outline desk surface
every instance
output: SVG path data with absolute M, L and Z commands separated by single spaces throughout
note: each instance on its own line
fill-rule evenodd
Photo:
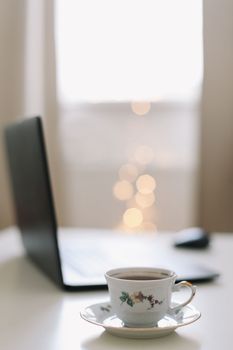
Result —
M 84 321 L 79 315 L 80 310 L 89 305 L 94 303 L 108 300 L 108 295 L 106 291 L 79 292 L 63 292 L 59 290 L 29 262 L 24 255 L 20 240 L 16 229 L 6 229 L 0 235 L 0 349 L 9 350 L 79 350 L 112 350 L 127 349 L 131 350 L 152 349 L 194 350 L 198 349 L 209 350 L 222 349 L 226 350 L 232 348 L 232 320 L 231 313 L 233 309 L 233 279 L 232 275 L 233 235 L 229 234 L 214 234 L 211 247 L 208 251 L 200 252 L 180 252 L 194 260 L 199 261 L 210 267 L 213 267 L 222 274 L 215 282 L 199 284 L 197 294 L 193 303 L 202 313 L 201 319 L 190 325 L 180 328 L 170 335 L 162 338 L 142 340 L 120 338 L 109 334 L 101 327 L 96 326 Z M 163 248 L 171 251 L 171 234 L 161 234 L 160 239 L 164 240 Z

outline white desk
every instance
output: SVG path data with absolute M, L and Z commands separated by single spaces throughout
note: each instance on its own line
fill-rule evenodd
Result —
M 113 350 L 126 349 L 130 350 L 153 349 L 194 350 L 198 349 L 209 350 L 225 350 L 232 349 L 232 340 L 233 330 L 232 323 L 233 301 L 233 274 L 232 270 L 233 254 L 233 234 L 214 234 L 211 248 L 205 252 L 180 252 L 185 255 L 189 254 L 190 258 L 197 260 L 215 268 L 221 272 L 221 276 L 214 282 L 198 285 L 198 291 L 193 303 L 202 313 L 201 319 L 190 325 L 177 329 L 177 331 L 166 337 L 154 339 L 140 340 L 119 338 L 109 334 L 101 327 L 96 326 L 82 320 L 79 315 L 79 311 L 86 306 L 108 299 L 107 291 L 79 292 L 63 292 L 59 290 L 24 257 L 17 231 L 13 229 L 9 229 L 0 234 L 0 350 L 9 350 Z M 170 235 L 164 234 L 160 238 L 164 240 L 163 249 L 166 245 L 169 253 L 171 249 Z

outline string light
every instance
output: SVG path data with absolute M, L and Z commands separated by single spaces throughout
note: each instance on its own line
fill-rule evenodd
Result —
M 140 209 L 136 208 L 130 208 L 126 210 L 123 216 L 123 220 L 124 224 L 130 228 L 135 228 L 139 226 L 140 226 L 143 221 L 143 215 Z
M 139 145 L 129 156 L 129 162 L 121 166 L 118 173 L 119 177 L 119 181 L 116 182 L 113 188 L 113 193 L 116 198 L 121 201 L 125 201 L 126 209 L 122 217 L 121 227 L 128 232 L 151 231 L 155 231 L 156 227 L 154 220 L 156 210 L 154 205 L 155 201 L 155 196 L 154 191 L 156 187 L 156 181 L 150 174 L 144 173 L 148 164 L 152 163 L 155 155 L 151 147 L 147 145 Z M 146 115 L 151 109 L 151 102 L 131 102 L 131 110 L 137 115 L 142 116 Z M 135 185 L 138 192 L 134 196 L 134 187 Z
M 133 187 L 131 183 L 125 180 L 120 181 L 116 182 L 113 188 L 113 193 L 116 198 L 121 201 L 125 201 L 128 200 L 133 197 L 134 191 Z
M 155 189 L 156 188 L 156 184 L 155 180 L 152 176 L 148 174 L 140 175 L 136 182 L 136 186 L 139 192 L 143 194 L 148 194 L 152 193 Z
M 131 108 L 133 112 L 134 113 L 139 116 L 143 116 L 147 114 L 150 111 L 151 107 L 151 103 L 149 102 L 132 102 L 131 104 Z
M 153 205 L 155 201 L 155 196 L 153 192 L 147 194 L 143 194 L 139 192 L 137 192 L 135 196 L 135 200 L 138 206 L 140 206 L 142 208 L 147 208 Z

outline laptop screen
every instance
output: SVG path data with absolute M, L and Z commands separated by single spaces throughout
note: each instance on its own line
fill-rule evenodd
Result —
M 10 126 L 5 129 L 6 150 L 9 167 L 9 172 L 12 188 L 12 193 L 14 202 L 17 221 L 19 227 L 22 235 L 23 243 L 30 258 L 48 275 L 58 284 L 62 286 L 62 279 L 60 259 L 58 250 L 57 235 L 57 228 L 51 188 L 42 127 L 42 123 L 40 117 L 35 117 L 21 121 Z

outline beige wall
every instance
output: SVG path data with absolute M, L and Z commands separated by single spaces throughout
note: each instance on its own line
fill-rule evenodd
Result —
M 201 176 L 200 213 L 200 221 L 202 225 L 210 230 L 227 231 L 233 231 L 233 14 L 233 0 L 204 0 L 204 75 L 203 98 L 203 106 L 201 132 Z
M 9 188 L 7 179 L 4 155 L 3 146 L 2 130 L 6 123 L 15 119 L 22 114 L 22 96 L 23 94 L 21 82 L 23 71 L 23 56 L 24 34 L 24 1 L 11 0 L 7 1 L 0 1 L 0 227 L 7 226 L 13 222 L 12 208 L 10 203 Z

